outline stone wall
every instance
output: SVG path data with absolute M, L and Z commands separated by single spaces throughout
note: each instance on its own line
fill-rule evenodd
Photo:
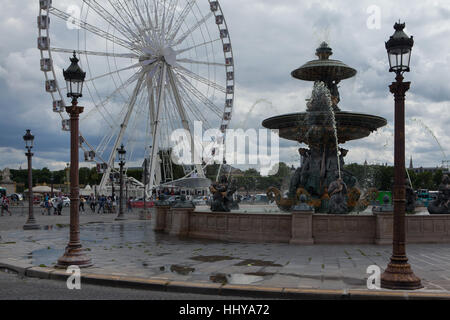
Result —
M 226 241 L 259 242 L 274 242 L 298 244 L 380 244 L 392 244 L 393 217 L 392 213 L 380 213 L 373 215 L 349 215 L 315 214 L 311 212 L 295 212 L 288 214 L 219 213 L 215 212 L 197 212 L 192 209 L 157 207 L 154 230 L 179 236 Z M 407 242 L 414 243 L 450 243 L 450 215 L 434 215 L 420 216 L 406 215 L 406 226 Z
M 314 243 L 325 243 L 329 244 L 336 243 L 353 243 L 357 244 L 364 243 L 374 243 L 376 231 L 376 216 L 360 215 L 362 216 L 348 215 L 318 214 L 313 215 L 312 230 L 314 241 Z
M 291 215 L 272 214 L 252 214 L 230 213 L 193 212 L 190 216 L 189 225 L 189 237 L 214 239 L 232 241 L 279 242 L 289 242 L 291 235 Z

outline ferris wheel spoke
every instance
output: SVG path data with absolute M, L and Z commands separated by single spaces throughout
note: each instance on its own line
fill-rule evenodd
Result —
M 101 17 L 107 22 L 111 25 L 117 30 L 125 37 L 127 38 L 131 37 L 135 38 L 136 34 L 129 28 L 125 25 L 124 25 L 99 4 L 98 4 L 96 0 L 83 0 L 83 1 L 86 5 L 92 9 Z
M 62 11 L 52 6 L 49 10 L 50 13 L 61 19 L 65 21 L 69 21 L 73 23 L 77 26 L 86 30 L 96 35 L 112 42 L 116 44 L 134 51 L 135 49 L 132 43 L 119 38 L 94 26 L 89 24 Z
M 183 128 L 189 132 L 191 137 L 191 145 L 193 148 L 199 150 L 195 146 L 195 138 L 190 129 L 187 115 L 182 102 L 178 89 L 176 81 L 176 77 L 171 68 L 172 67 L 167 67 L 169 81 L 176 103 L 178 113 L 181 119 Z M 204 177 L 204 174 L 200 164 L 195 164 L 198 173 L 200 177 Z M 193 151 L 192 154 L 192 163 L 195 163 L 195 156 Z
M 182 122 L 183 127 L 185 130 L 189 130 L 189 126 L 185 110 L 183 106 L 175 80 L 175 76 L 172 70 L 169 66 L 167 69 L 168 77 L 171 89 L 173 94 L 175 98 L 176 106 Z
M 187 94 L 185 89 L 183 88 L 185 87 L 180 86 L 180 94 L 181 98 L 184 103 L 185 106 L 190 110 L 191 114 L 196 116 L 202 121 L 202 125 L 204 125 L 207 129 L 211 128 L 211 126 L 209 122 L 204 115 L 204 113 L 200 111 L 198 107 L 197 108 L 197 103 L 193 101 L 189 94 Z
M 153 45 L 154 41 L 152 41 L 153 39 L 153 34 L 151 33 L 153 30 L 153 26 L 151 20 L 146 21 L 142 15 L 141 10 L 139 10 L 139 7 L 136 1 L 137 0 L 133 0 L 133 3 L 137 10 L 136 10 L 142 25 L 144 26 L 144 34 L 143 36 L 146 41 L 146 44 L 149 45 Z M 147 5 L 147 2 L 144 3 Z
M 94 108 L 93 108 L 82 118 L 85 119 L 94 112 L 94 110 L 98 111 L 102 114 L 100 108 L 104 108 L 105 112 L 109 114 L 112 119 L 113 119 L 108 110 L 105 106 L 110 100 L 113 97 L 120 92 L 120 91 L 125 89 L 139 78 L 142 74 L 141 72 L 138 72 L 134 74 L 123 83 L 122 85 L 115 89 L 115 90 L 99 103 L 94 105 Z
M 153 128 L 155 119 L 155 103 L 154 98 L 153 81 L 152 77 L 147 76 L 146 81 L 147 88 L 148 102 L 147 107 L 148 105 L 149 113 L 149 119 L 150 127 Z
M 218 38 L 217 39 L 209 41 L 204 42 L 199 44 L 197 44 L 193 46 L 177 50 L 176 49 L 176 54 L 178 55 L 185 52 L 198 48 L 202 46 L 203 46 L 214 43 L 215 42 L 222 41 L 220 40 L 222 39 Z
M 149 26 L 149 34 L 147 38 L 147 43 L 154 43 L 155 41 L 155 30 L 157 26 L 153 24 L 151 16 L 150 9 L 148 3 L 148 1 L 145 1 L 144 3 L 146 11 L 147 19 Z
M 169 14 L 170 12 L 173 14 L 171 14 L 167 29 L 167 30 L 171 30 L 176 11 L 176 7 L 178 6 L 179 0 L 174 0 L 176 1 L 170 1 L 169 7 L 168 10 Z
M 210 18 L 215 15 L 212 13 L 214 12 L 209 12 L 208 14 L 201 19 L 195 24 L 180 36 L 180 37 L 175 40 L 174 39 L 173 46 L 175 46 L 181 44 L 186 38 L 196 30 Z
M 131 134 L 128 135 L 126 145 L 128 146 L 127 148 L 129 152 L 126 153 L 128 153 L 128 157 L 132 157 L 135 149 L 136 143 L 138 139 L 138 120 L 143 118 L 145 116 L 144 113 L 144 108 L 142 107 L 144 104 L 144 94 L 142 94 L 140 98 L 140 100 L 137 104 L 138 109 L 135 115 L 131 126 L 132 130 Z
M 199 61 L 186 58 L 180 58 L 182 59 L 177 59 L 177 62 L 183 63 L 198 64 L 212 66 L 218 66 L 225 67 L 226 65 L 225 63 L 213 62 L 203 61 Z
M 139 42 L 141 42 L 143 38 L 144 34 L 143 30 L 141 28 L 134 18 L 133 11 L 128 4 L 130 2 L 128 1 L 124 1 L 123 3 L 120 1 L 117 2 L 121 5 L 121 6 L 123 10 L 127 15 L 129 20 L 136 28 L 138 32 L 138 34 L 136 40 Z
M 141 67 L 142 65 L 141 63 L 137 63 L 127 67 L 112 71 L 95 77 L 91 78 L 85 80 L 85 82 L 88 82 L 96 80 L 113 74 L 120 73 L 120 72 L 136 68 Z
M 222 110 L 218 107 L 208 98 L 201 92 L 190 83 L 186 78 L 182 77 L 183 83 L 179 82 L 180 85 L 199 100 L 202 103 L 208 107 L 213 112 L 220 117 L 222 117 Z
M 179 87 L 180 91 L 180 95 L 183 101 L 184 101 L 184 105 L 190 110 L 191 114 L 192 114 L 201 119 L 208 129 L 212 127 L 209 122 L 204 115 L 204 110 L 200 111 L 201 110 L 197 107 L 198 103 L 198 102 L 196 102 L 191 98 L 195 95 L 187 91 L 184 86 L 183 86 L 179 80 L 177 80 L 177 84 Z M 201 100 L 197 98 L 198 101 L 200 101 Z M 204 106 L 203 102 L 201 105 Z
M 170 34 L 169 39 L 169 41 L 173 41 L 176 37 L 184 21 L 192 9 L 196 1 L 197 0 L 187 0 L 186 6 L 183 9 L 178 17 L 175 21 L 175 23 L 173 26 L 173 31 L 171 30 L 167 30 L 167 33 Z M 169 33 L 172 32 L 171 34 Z
M 130 118 L 136 103 L 136 101 L 140 92 L 141 88 L 144 78 L 145 73 L 138 73 L 138 80 L 126 109 L 126 113 L 124 118 L 120 126 L 120 130 L 118 134 L 111 152 L 108 162 L 108 167 L 105 174 L 103 175 L 100 187 L 102 190 L 106 182 L 106 178 L 108 177 L 115 158 L 117 148 L 122 141 L 125 132 Z
M 122 20 L 124 25 L 131 25 L 132 23 L 125 11 L 122 4 L 119 0 L 108 0 L 108 1 L 113 9 L 114 9 L 118 16 Z M 139 39 L 139 37 L 134 31 L 130 29 L 135 39 Z
M 103 56 L 120 58 L 124 58 L 137 59 L 140 57 L 136 54 L 132 53 L 117 53 L 105 52 L 91 51 L 72 49 L 68 49 L 51 47 L 50 49 L 52 52 L 65 53 L 73 53 L 74 51 L 80 55 L 84 55 Z
M 155 122 L 153 130 L 152 143 L 153 146 L 151 151 L 150 172 L 150 179 L 149 183 L 150 187 L 153 187 L 155 180 L 155 172 L 159 147 L 160 126 L 161 112 L 163 108 L 163 104 L 165 92 L 166 74 L 166 65 L 164 62 L 161 67 L 159 78 L 157 97 L 156 113 Z
M 226 93 L 226 91 L 224 87 L 220 85 L 193 72 L 187 69 L 180 65 L 178 65 L 175 69 L 179 74 L 183 74 L 208 86 L 220 91 L 224 93 Z

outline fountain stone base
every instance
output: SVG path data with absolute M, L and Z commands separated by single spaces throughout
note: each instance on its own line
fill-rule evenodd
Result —
M 214 212 L 188 208 L 166 208 L 160 206 L 156 208 L 154 223 L 158 224 L 162 232 L 173 235 L 199 239 L 205 239 L 234 242 L 267 243 L 286 243 L 302 245 L 325 244 L 392 244 L 392 238 L 393 213 L 388 212 L 360 215 L 314 214 L 310 211 L 295 211 L 291 213 L 270 213 L 264 212 L 264 208 L 253 213 L 235 212 Z M 406 217 L 406 240 L 410 243 L 450 243 L 450 215 L 408 215 Z

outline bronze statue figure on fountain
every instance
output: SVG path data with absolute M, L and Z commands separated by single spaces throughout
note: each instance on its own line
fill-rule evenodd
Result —
M 339 80 L 329 80 L 325 83 L 330 92 L 333 111 L 336 112 L 340 111 L 341 110 L 337 106 L 340 100 L 340 95 L 339 93 L 337 84 L 341 81 Z
M 414 191 L 411 187 L 409 182 L 408 179 L 405 179 L 405 183 L 406 201 L 406 212 L 411 213 L 413 213 L 415 209 L 415 202 L 417 197 Z
M 235 209 L 237 204 L 233 200 L 233 195 L 236 191 L 236 187 L 231 183 L 229 183 L 227 177 L 223 174 L 219 179 L 219 181 L 214 183 L 210 186 L 210 190 L 213 195 L 213 198 L 210 209 L 214 212 L 230 212 L 231 209 Z
M 339 177 L 339 173 L 336 173 L 337 180 L 333 181 L 328 187 L 328 191 L 330 198 L 329 202 L 328 213 L 339 214 L 344 214 L 348 212 L 347 199 L 347 187 L 343 180 Z
M 430 214 L 450 214 L 450 177 L 446 174 L 442 177 L 442 181 L 440 185 L 439 184 L 439 189 L 438 198 L 434 201 L 430 202 L 428 206 L 428 210 Z

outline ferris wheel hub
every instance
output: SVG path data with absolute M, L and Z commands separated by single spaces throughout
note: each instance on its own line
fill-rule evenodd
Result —
M 164 59 L 166 63 L 172 66 L 177 66 L 176 51 L 172 49 L 174 48 L 169 47 L 165 47 L 162 51 Z
M 177 52 L 171 47 L 162 47 L 164 48 L 160 48 L 156 54 L 148 54 L 147 51 L 144 51 L 143 55 L 139 57 L 139 62 L 143 65 L 148 65 L 156 61 L 159 61 L 164 62 L 171 66 L 175 67 L 178 66 L 177 61 Z

